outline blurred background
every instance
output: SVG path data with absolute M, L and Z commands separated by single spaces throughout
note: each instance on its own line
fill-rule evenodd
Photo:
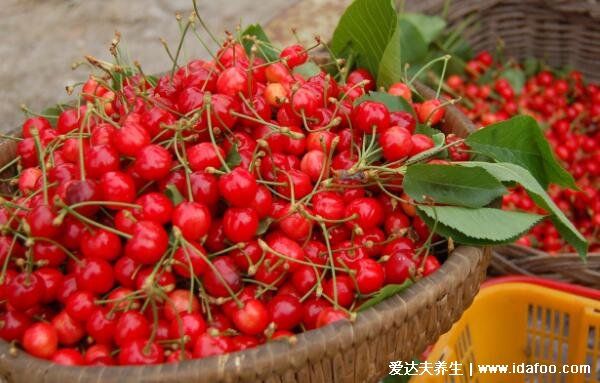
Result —
M 4 131 L 16 127 L 23 119 L 19 106 L 25 104 L 34 111 L 39 111 L 46 107 L 68 99 L 64 87 L 68 82 L 85 78 L 84 67 L 77 71 L 71 71 L 71 64 L 87 54 L 109 60 L 108 48 L 115 31 L 121 31 L 123 46 L 130 54 L 131 58 L 139 60 L 148 74 L 168 69 L 171 63 L 159 41 L 162 36 L 173 48 L 179 40 L 179 31 L 174 14 L 179 11 L 185 19 L 192 10 L 192 0 L 1 0 L 0 5 L 0 35 L 2 39 L 0 50 L 0 128 Z M 213 32 L 222 36 L 224 30 L 234 31 L 238 23 L 248 24 L 256 22 L 266 23 L 297 0 L 241 0 L 229 1 L 197 0 L 199 11 Z M 192 37 L 184 50 L 189 58 L 207 56 L 198 41 Z

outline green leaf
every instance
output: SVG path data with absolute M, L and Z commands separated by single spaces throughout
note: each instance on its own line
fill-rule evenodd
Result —
M 226 163 L 230 169 L 232 169 L 237 166 L 241 163 L 242 159 L 239 153 L 237 144 L 233 144 L 233 145 L 229 151 L 225 160 Z
M 268 217 L 259 222 L 259 225 L 256 234 L 257 235 L 259 236 L 265 234 L 269 228 L 269 227 L 274 220 L 273 218 Z
M 411 104 L 402 97 L 392 95 L 386 92 L 372 91 L 360 97 L 354 101 L 353 106 L 356 106 L 365 101 L 375 101 L 383 103 L 387 107 L 390 112 L 401 111 L 409 112 L 412 116 L 416 116 L 415 112 Z
M 530 172 L 545 189 L 551 183 L 570 188 L 577 189 L 573 178 L 560 164 L 555 157 L 536 120 L 529 116 L 517 116 L 508 120 L 494 124 L 473 133 L 466 139 L 466 143 L 474 150 L 485 156 L 492 158 L 497 162 L 507 162 L 520 165 Z
M 415 26 L 426 43 L 429 44 L 438 38 L 444 30 L 446 26 L 445 20 L 438 16 L 431 16 L 419 13 L 402 13 L 399 18 L 408 21 Z
M 244 36 L 255 37 L 258 43 L 256 54 L 260 57 L 268 61 L 273 61 L 277 60 L 279 56 L 276 50 L 273 48 L 270 40 L 267 36 L 264 30 L 260 24 L 256 23 L 250 25 L 241 33 L 242 39 L 242 44 L 247 54 L 250 55 L 252 47 L 255 43 L 252 39 L 244 38 Z
M 508 68 L 502 72 L 501 77 L 506 79 L 511 85 L 516 94 L 520 94 L 521 93 L 526 81 L 525 75 L 523 71 L 517 68 Z
M 472 208 L 448 206 L 431 206 L 417 205 L 417 212 L 430 228 L 436 227 L 436 232 L 444 236 L 453 238 L 456 242 L 469 245 L 491 245 L 511 243 L 525 233 L 544 218 L 544 216 L 519 212 L 507 211 L 491 208 Z
M 408 166 L 403 182 L 404 191 L 417 202 L 424 202 L 429 199 L 433 199 L 436 203 L 469 207 L 484 207 L 507 192 L 506 188 L 495 178 L 483 169 L 475 167 L 471 168 L 451 165 L 440 165 L 416 164 Z
M 427 125 L 418 123 L 415 130 L 415 133 L 422 134 L 424 134 L 428 136 L 433 137 L 438 134 L 442 132 L 441 131 L 437 129 Z
M 172 184 L 168 184 L 166 187 L 164 194 L 170 199 L 174 206 L 178 205 L 179 204 L 185 200 L 183 196 L 180 192 L 176 185 Z
M 526 59 L 525 60 L 523 64 L 525 76 L 530 77 L 537 73 L 541 65 L 539 60 L 535 58 L 531 57 L 530 57 Z
M 393 284 L 387 285 L 381 289 L 373 296 L 362 304 L 357 311 L 363 311 L 378 304 L 388 298 L 394 295 L 399 293 L 409 287 L 413 282 L 408 278 L 404 283 L 400 284 Z
M 558 207 L 535 178 L 525 169 L 520 166 L 509 163 L 464 162 L 459 164 L 463 166 L 472 167 L 479 167 L 486 170 L 490 174 L 501 182 L 507 183 L 512 182 L 517 182 L 527 191 L 529 195 L 536 204 L 551 214 L 550 218 L 562 237 L 574 247 L 581 257 L 585 258 L 588 248 L 588 243 L 575 227 Z
M 377 83 L 378 86 L 388 87 L 392 84 L 399 81 L 403 78 L 404 69 L 406 64 L 410 64 L 410 68 L 419 68 L 426 57 L 428 45 L 417 28 L 409 21 L 399 18 L 393 34 L 381 58 L 377 72 Z
M 346 10 L 340 19 L 331 40 L 331 50 L 337 57 L 341 57 L 343 53 L 348 52 L 348 48 L 357 55 L 357 65 L 374 74 L 378 72 L 380 60 L 397 25 L 397 15 L 391 0 L 355 0 Z
M 297 66 L 293 69 L 293 73 L 301 75 L 304 79 L 309 79 L 309 78 L 320 74 L 321 70 L 321 69 L 317 64 L 312 61 L 307 61 L 307 62 L 301 65 Z
M 447 157 L 447 150 L 448 149 L 444 148 L 445 144 L 445 135 L 433 128 L 426 127 L 433 130 L 432 134 L 430 135 L 426 133 L 421 133 L 429 136 L 433 139 L 434 147 L 423 152 L 417 154 L 413 156 L 408 159 L 407 164 L 414 164 L 421 161 L 435 157 Z

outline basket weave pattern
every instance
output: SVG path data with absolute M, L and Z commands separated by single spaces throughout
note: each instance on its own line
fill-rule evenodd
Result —
M 600 3 L 595 0 L 456 0 L 451 2 L 447 15 L 447 20 L 450 27 L 458 25 L 469 17 L 473 17 L 477 20 L 464 31 L 464 36 L 476 52 L 487 50 L 493 52 L 500 43 L 507 56 L 520 60 L 530 57 L 541 59 L 547 64 L 555 68 L 571 67 L 582 71 L 586 78 L 593 81 L 600 81 Z M 420 11 L 430 14 L 438 14 L 442 11 L 444 0 L 406 1 L 406 9 L 412 11 Z

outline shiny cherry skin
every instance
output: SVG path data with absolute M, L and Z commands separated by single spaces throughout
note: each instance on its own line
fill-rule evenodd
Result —
M 239 208 L 234 207 L 227 209 L 223 217 L 223 230 L 226 237 L 231 241 L 236 243 L 249 241 L 255 236 L 258 228 L 259 222 L 258 214 L 251 208 Z
M 140 264 L 152 264 L 158 261 L 166 251 L 168 246 L 168 235 L 162 226 L 152 221 L 138 221 L 134 226 L 132 236 L 133 237 L 126 242 L 124 254 Z
M 44 359 L 48 359 L 52 357 L 56 351 L 58 346 L 58 337 L 55 328 L 50 324 L 43 322 L 39 322 L 34 324 L 25 331 L 23 337 L 23 347 L 28 353 L 36 357 Z
M 128 341 L 123 344 L 119 353 L 118 359 L 120 365 L 138 365 L 159 364 L 164 362 L 164 349 L 156 342 L 150 342 L 146 339 L 133 339 L 135 340 Z
M 231 206 L 242 207 L 248 207 L 254 200 L 258 187 L 255 177 L 246 169 L 242 167 L 237 167 L 229 173 L 223 175 L 219 180 L 219 190 L 221 195 Z
M 195 202 L 182 202 L 174 209 L 172 217 L 173 225 L 180 229 L 183 236 L 190 241 L 195 241 L 205 236 L 209 231 L 212 221 L 210 212 L 207 206 L 201 203 Z
M 232 258 L 227 256 L 220 256 L 212 260 L 213 268 L 209 268 L 204 277 L 204 285 L 208 294 L 215 297 L 229 297 L 232 290 L 235 293 L 242 288 L 242 277 Z M 229 288 L 229 289 L 223 284 L 225 283 Z

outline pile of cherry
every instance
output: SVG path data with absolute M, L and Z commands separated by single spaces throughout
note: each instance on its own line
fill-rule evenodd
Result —
M 69 365 L 127 365 L 172 362 L 242 350 L 280 338 L 294 340 L 293 334 L 349 318 L 384 286 L 422 278 L 439 268 L 439 261 L 427 251 L 433 237 L 401 189 L 399 176 L 381 180 L 365 179 L 363 168 L 397 167 L 407 159 L 434 146 L 431 137 L 415 133 L 416 119 L 434 126 L 443 118 L 444 108 L 437 99 L 414 104 L 408 85 L 397 82 L 387 91 L 413 103 L 418 117 L 403 111 L 389 112 L 385 105 L 376 101 L 353 102 L 374 87 L 374 79 L 366 70 L 354 70 L 340 84 L 323 72 L 305 79 L 292 70 L 308 60 L 307 50 L 297 44 L 286 48 L 275 63 L 249 57 L 238 42 L 229 41 L 212 61 L 195 60 L 154 81 L 140 74 L 126 78 L 114 89 L 108 78 L 92 77 L 83 85 L 78 106 L 62 111 L 54 127 L 43 116 L 26 119 L 18 145 L 18 174 L 11 180 L 14 190 L 0 198 L 0 337 L 34 356 Z
M 580 72 L 572 71 L 564 76 L 556 75 L 546 69 L 527 78 L 522 90 L 518 94 L 508 80 L 500 76 L 510 66 L 495 62 L 489 52 L 483 52 L 467 63 L 467 77 L 450 76 L 447 81 L 448 91 L 455 96 L 463 96 L 467 102 L 461 103 L 461 107 L 467 116 L 478 125 L 483 127 L 493 123 L 505 120 L 517 114 L 529 114 L 536 118 L 545 129 L 544 133 L 556 155 L 575 178 L 580 191 L 564 189 L 551 185 L 549 192 L 554 201 L 590 243 L 590 251 L 600 251 L 600 85 L 584 82 Z M 572 247 L 565 243 L 551 223 L 547 221 L 533 228 L 529 234 L 521 238 L 517 243 L 538 248 L 551 253 L 574 251 Z M 524 190 L 518 189 L 504 197 L 503 203 L 504 207 L 534 212 L 537 208 Z M 490 81 L 481 81 L 488 74 Z

